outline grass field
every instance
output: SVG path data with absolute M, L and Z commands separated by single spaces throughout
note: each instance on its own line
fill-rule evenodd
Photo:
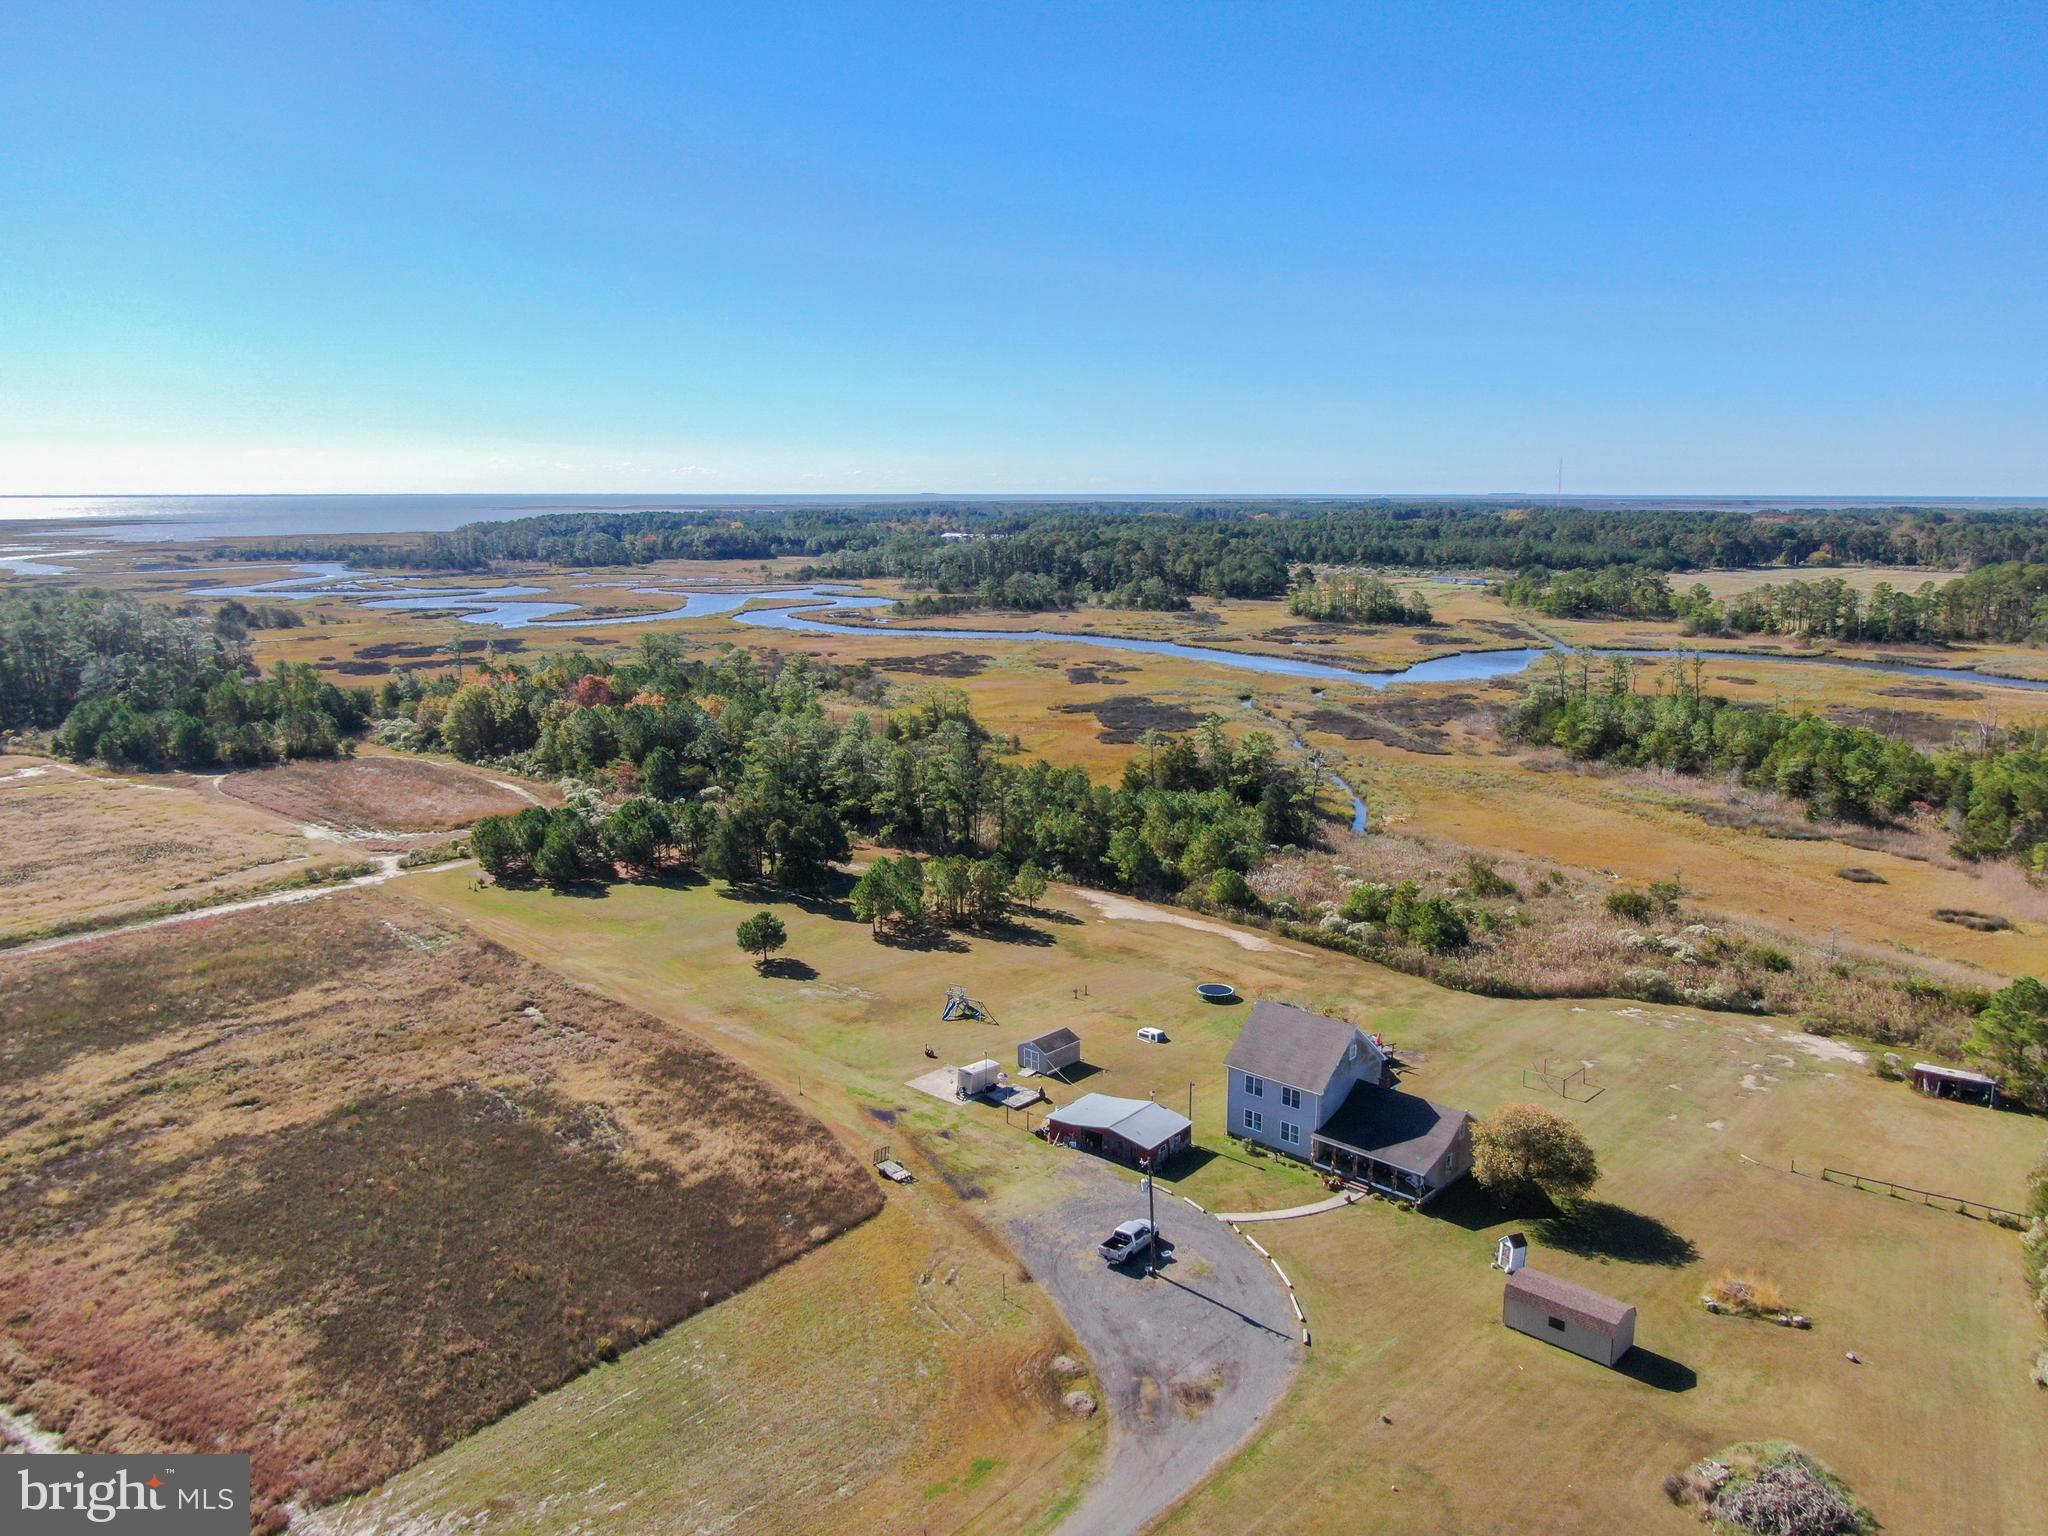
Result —
M 8 1321 L 0 1362 L 7 1398 L 80 1449 L 251 1447 L 260 1504 L 328 1499 L 366 1487 L 609 1356 L 727 1297 L 880 1207 L 876 1181 L 815 1121 L 723 1056 L 384 894 L 350 893 L 299 908 L 252 911 L 0 963 L 0 1312 Z
M 41 932 L 91 919 L 112 923 L 168 903 L 219 900 L 350 861 L 351 853 L 308 838 L 299 829 L 251 806 L 223 801 L 197 782 L 177 776 L 130 777 L 94 772 L 22 754 L 0 755 L 0 844 L 8 851 L 0 866 L 0 939 L 32 937 Z
M 290 819 L 360 835 L 429 833 L 467 827 L 482 816 L 512 814 L 538 801 L 535 792 L 498 782 L 479 770 L 417 758 L 366 754 L 343 759 L 307 760 L 227 774 L 220 779 L 220 792 Z
M 1527 1095 L 1520 1073 L 1543 1055 L 1593 1061 L 1599 1098 L 1561 1106 L 1584 1124 L 1608 1171 L 1596 1205 L 1579 1222 L 1530 1227 L 1541 1265 L 1624 1296 L 1642 1308 L 1640 1369 L 1615 1375 L 1497 1327 L 1499 1280 L 1487 1270 L 1493 1236 L 1517 1222 L 1465 1199 L 1427 1217 L 1375 1205 L 1262 1232 L 1299 1283 L 1319 1341 L 1301 1383 L 1255 1447 L 1190 1502 L 1175 1523 L 1190 1530 L 1496 1530 L 1513 1516 L 1550 1532 L 1686 1528 L 1657 1492 L 1663 1474 L 1732 1439 L 1777 1434 L 1809 1446 L 1846 1474 L 1894 1530 L 2030 1531 L 2048 1480 L 2038 1456 L 2039 1405 L 2025 1375 L 2038 1330 L 2023 1293 L 2015 1235 L 1955 1214 L 1818 1182 L 1823 1163 L 2013 1206 L 2042 1137 L 2039 1122 L 1920 1100 L 1825 1043 L 1786 1034 L 1782 1024 L 1612 1003 L 1516 1002 L 1459 995 L 1341 957 L 1158 921 L 1105 918 L 1072 892 L 1027 941 L 963 940 L 957 951 L 904 951 L 875 943 L 864 926 L 824 910 L 780 909 L 808 979 L 759 978 L 730 942 L 741 905 L 710 887 L 625 886 L 590 901 L 487 888 L 438 874 L 413 884 L 420 897 L 738 1054 L 838 1125 L 890 1114 L 889 1141 L 925 1149 L 957 1189 L 1023 1202 L 1058 1156 L 990 1110 L 944 1106 L 904 1087 L 931 1045 L 945 1061 L 1010 1055 L 1014 1042 L 1058 1022 L 1077 1027 L 1096 1072 L 1073 1088 L 1192 1103 L 1202 1145 L 1178 1186 L 1213 1209 L 1292 1205 L 1317 1193 L 1298 1167 L 1245 1154 L 1219 1137 L 1223 1056 L 1242 1012 L 1196 1004 L 1191 983 L 1209 977 L 1349 1015 L 1420 1056 L 1408 1086 L 1479 1112 Z M 1696 1296 L 1721 1264 L 1762 1266 L 1817 1323 L 1810 1335 L 1704 1313 Z M 937 1022 L 945 985 L 967 985 L 1001 1026 Z M 1145 1022 L 1167 1026 L 1174 1043 L 1148 1048 L 1133 1037 Z

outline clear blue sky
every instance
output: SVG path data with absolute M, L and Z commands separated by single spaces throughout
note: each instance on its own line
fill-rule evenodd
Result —
M 2048 5 L 1755 5 L 805 4 L 55 3 L 0 5 L 0 492 L 348 490 L 1167 491 L 1548 490 L 1563 458 L 1566 491 L 2048 494 Z

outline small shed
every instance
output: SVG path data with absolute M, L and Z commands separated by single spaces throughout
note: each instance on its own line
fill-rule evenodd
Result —
M 1081 1060 L 1081 1041 L 1072 1029 L 1063 1027 L 1017 1045 L 1017 1063 L 1020 1070 L 1043 1074 L 1050 1073 L 1078 1065 Z
M 1184 1151 L 1191 1145 L 1192 1125 L 1188 1119 L 1151 1100 L 1136 1100 L 1091 1093 L 1048 1115 L 1045 1131 L 1051 1141 L 1144 1167 L 1160 1167 Z
M 1504 1287 L 1503 1320 L 1505 1325 L 1607 1366 L 1614 1366 L 1633 1347 L 1637 1308 L 1568 1281 L 1524 1267 L 1510 1275 Z
M 1000 1064 L 992 1059 L 983 1060 L 954 1068 L 956 1096 L 964 1099 L 976 1097 L 994 1088 L 997 1084 L 1001 1074 Z
M 1526 1267 L 1528 1245 L 1525 1236 L 1519 1232 L 1505 1234 L 1498 1242 L 1494 1267 L 1512 1275 Z
M 1936 1097 L 1995 1107 L 1998 1099 L 1997 1079 L 1981 1073 L 1922 1062 L 1914 1065 L 1912 1083 L 1917 1091 Z

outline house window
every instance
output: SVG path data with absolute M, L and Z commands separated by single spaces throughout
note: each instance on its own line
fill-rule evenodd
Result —
M 1244 1078 L 1244 1088 L 1247 1096 L 1264 1096 L 1264 1079 L 1247 1073 Z
M 1547 1319 L 1549 1327 L 1558 1331 L 1567 1331 L 1567 1325 L 1563 1319 L 1551 1317 Z
M 1280 1096 L 1283 1107 L 1299 1110 L 1302 1106 L 1302 1091 L 1296 1088 L 1282 1086 Z
M 1243 1127 L 1249 1133 L 1260 1133 L 1263 1129 L 1263 1116 L 1261 1112 L 1245 1109 L 1243 1113 Z
M 1300 1145 L 1300 1133 L 1299 1126 L 1292 1122 L 1282 1121 L 1279 1126 L 1279 1139 L 1283 1144 Z

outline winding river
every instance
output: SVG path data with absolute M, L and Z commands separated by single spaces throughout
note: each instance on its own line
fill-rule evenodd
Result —
M 469 588 L 357 571 L 341 564 L 321 562 L 296 565 L 297 576 L 253 584 L 196 588 L 187 594 L 196 600 L 345 597 L 367 608 L 402 611 L 455 611 L 464 622 L 511 630 L 592 629 L 729 615 L 748 627 L 816 634 L 872 633 L 977 644 L 1057 644 L 1192 661 L 1258 675 L 1340 682 L 1377 690 L 1400 684 L 1476 682 L 1518 675 L 1545 658 L 1574 652 L 1563 645 L 1460 651 L 1380 672 L 1317 661 L 1169 641 L 1037 629 L 1013 630 L 911 626 L 850 626 L 834 617 L 890 606 L 891 601 L 834 585 L 697 589 L 615 583 L 632 594 L 679 598 L 678 606 L 636 614 L 592 614 L 579 602 L 531 600 L 546 589 L 514 584 Z M 1582 648 L 1576 654 L 1658 660 L 1684 656 L 1747 664 L 1824 666 L 2022 691 L 2048 691 L 2048 682 L 1903 662 L 1712 650 Z
M 1454 652 L 1391 671 L 1376 672 L 1322 662 L 1168 641 L 1042 630 L 859 626 L 834 621 L 834 617 L 889 606 L 891 601 L 834 585 L 681 589 L 621 582 L 612 584 L 637 595 L 677 598 L 680 605 L 638 614 L 590 614 L 583 603 L 533 600 L 546 589 L 512 583 L 478 588 L 356 571 L 340 563 L 316 562 L 294 566 L 299 575 L 258 583 L 193 589 L 193 599 L 299 599 L 341 596 L 373 610 L 456 612 L 463 622 L 511 630 L 588 629 L 725 616 L 750 627 L 811 634 L 873 633 L 975 644 L 1055 644 L 1180 659 L 1252 674 L 1345 683 L 1377 690 L 1404 684 L 1478 682 L 1520 674 L 1547 657 L 1574 653 L 1562 645 Z M 2048 691 L 2048 682 L 1908 663 L 1729 651 L 1587 648 L 1576 654 L 1656 660 L 1684 656 L 1762 665 L 1797 663 L 2026 691 Z M 1367 830 L 1368 804 L 1350 784 L 1331 776 L 1352 802 L 1354 832 Z M 1307 749 L 1290 731 L 1294 746 Z

